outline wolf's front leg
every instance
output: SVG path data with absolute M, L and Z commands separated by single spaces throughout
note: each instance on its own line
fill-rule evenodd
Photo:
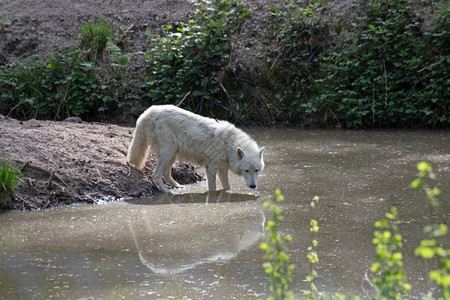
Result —
M 168 163 L 163 173 L 163 177 L 175 188 L 185 188 L 183 187 L 185 186 L 181 185 L 174 180 L 171 174 L 172 165 L 174 164 L 176 157 L 175 155 L 172 160 Z
M 216 176 L 218 168 L 216 167 L 207 167 L 206 169 L 208 186 L 208 190 L 211 191 L 216 191 Z
M 153 178 L 159 187 L 162 192 L 168 193 L 169 191 L 165 184 L 164 185 L 162 178 L 165 174 L 165 179 L 169 181 L 171 184 L 176 183 L 170 175 L 170 170 L 173 163 L 176 157 L 176 150 L 168 145 L 165 147 L 161 148 L 158 154 L 157 162 L 157 166 L 153 174 Z M 168 174 L 166 173 L 168 169 Z
M 222 184 L 223 189 L 227 190 L 231 189 L 231 188 L 228 177 L 228 169 L 226 168 L 221 168 L 220 170 L 219 168 L 218 175 L 220 180 Z
M 161 191 L 165 193 L 169 193 L 169 190 L 163 182 L 162 177 L 162 176 L 157 174 L 155 175 L 154 173 L 153 178 L 155 182 L 158 186 Z

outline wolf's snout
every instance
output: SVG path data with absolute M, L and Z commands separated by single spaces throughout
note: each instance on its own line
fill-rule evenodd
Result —
M 251 185 L 248 186 L 253 189 L 256 188 L 256 185 L 253 184 Z

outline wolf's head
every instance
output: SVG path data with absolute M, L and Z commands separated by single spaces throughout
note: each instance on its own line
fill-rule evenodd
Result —
M 243 176 L 248 187 L 253 188 L 257 188 L 257 178 L 258 174 L 262 171 L 264 167 L 263 154 L 264 146 L 256 151 L 252 151 L 248 150 L 245 153 L 242 148 L 238 147 L 237 150 L 237 155 L 239 162 L 239 170 L 238 174 Z

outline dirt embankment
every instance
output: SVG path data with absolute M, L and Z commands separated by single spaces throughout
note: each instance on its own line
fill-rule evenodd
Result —
M 59 51 L 64 51 L 75 46 L 79 43 L 79 29 L 82 24 L 88 21 L 92 22 L 106 20 L 127 33 L 126 39 L 129 40 L 126 51 L 135 53 L 141 51 L 145 51 L 150 39 L 149 32 L 154 33 L 159 31 L 160 26 L 185 20 L 190 12 L 195 8 L 187 0 L 153 0 L 149 1 L 133 0 L 111 0 L 107 1 L 81 0 L 74 1 L 68 0 L 0 0 L 0 63 L 8 63 L 28 58 L 32 55 L 38 55 L 43 59 Z
M 127 150 L 132 138 L 133 128 L 82 122 L 76 119 L 71 121 L 60 122 L 31 120 L 23 122 L 0 115 L 0 147 L 2 156 L 15 161 L 20 168 L 23 175 L 22 182 L 16 189 L 16 195 L 12 205 L 16 209 L 43 208 L 83 201 L 92 203 L 101 200 L 108 200 L 126 197 L 140 197 L 153 194 L 157 190 L 151 179 L 151 175 L 155 165 L 155 159 L 151 154 L 142 172 L 138 171 L 127 164 L 126 159 Z M 175 179 L 181 183 L 192 183 L 202 178 L 188 165 L 177 162 L 172 171 Z

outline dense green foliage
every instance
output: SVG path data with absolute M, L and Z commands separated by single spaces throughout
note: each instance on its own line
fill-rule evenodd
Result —
M 323 106 L 333 111 L 337 122 L 348 128 L 402 126 L 427 125 L 431 127 L 447 124 L 450 120 L 450 106 L 449 77 L 450 55 L 448 51 L 448 40 L 450 31 L 449 14 L 448 8 L 442 11 L 442 16 L 436 19 L 429 31 L 422 31 L 423 24 L 406 0 L 394 1 L 369 1 L 365 9 L 366 15 L 360 17 L 358 22 L 354 23 L 351 33 L 342 44 L 331 47 L 329 51 L 322 56 L 322 70 L 324 74 L 322 90 L 318 99 Z
M 188 23 L 181 23 L 179 27 L 167 26 L 163 28 L 163 34 L 154 38 L 146 55 L 148 60 L 146 86 L 148 90 L 147 94 L 151 99 L 152 104 L 170 104 L 183 102 L 182 107 L 212 116 L 217 116 L 222 111 L 233 110 L 236 103 L 221 102 L 222 95 L 225 91 L 222 71 L 229 61 L 232 49 L 230 42 L 232 37 L 238 30 L 241 20 L 249 14 L 247 7 L 240 1 L 225 0 L 227 1 L 212 1 L 213 5 L 203 2 L 197 2 L 198 9 Z
M 127 35 L 122 31 L 113 29 L 109 22 L 85 23 L 80 28 L 81 38 L 79 48 L 66 53 L 58 53 L 49 58 L 29 59 L 25 62 L 0 66 L 0 98 L 11 116 L 20 118 L 63 119 L 69 116 L 80 116 L 85 119 L 101 119 L 125 105 L 131 105 L 138 112 L 153 104 L 172 103 L 205 115 L 234 121 L 267 123 L 284 122 L 298 125 L 355 128 L 420 127 L 447 127 L 450 121 L 450 9 L 442 2 L 432 3 L 432 21 L 425 23 L 408 0 L 374 0 L 357 2 L 357 16 L 350 25 L 333 10 L 331 1 L 320 1 L 304 6 L 293 0 L 266 6 L 270 16 L 265 22 L 258 58 L 251 57 L 252 45 L 241 47 L 247 37 L 242 32 L 252 33 L 246 22 L 251 15 L 249 7 L 240 0 L 216 0 L 212 1 L 193 1 L 197 8 L 187 22 L 164 26 L 160 34 L 154 36 L 145 54 L 146 63 L 136 66 L 130 63 L 130 54 L 125 53 L 113 42 L 116 33 Z M 247 48 L 249 54 L 233 55 L 237 49 Z
M 23 119 L 35 118 L 40 119 L 54 119 L 59 120 L 72 116 L 80 116 L 86 119 L 97 119 L 108 110 L 113 110 L 125 104 L 129 104 L 134 97 L 130 89 L 123 86 L 123 73 L 115 71 L 120 68 L 120 62 L 125 62 L 128 56 L 117 52 L 111 41 L 111 28 L 104 23 L 98 24 L 85 23 L 82 27 L 83 38 L 82 42 L 83 48 L 67 53 L 58 53 L 43 62 L 34 56 L 26 62 L 1 66 L 0 73 L 1 99 L 10 107 L 9 115 Z
M 274 16 L 273 24 L 282 19 L 282 30 L 275 31 L 275 38 L 280 44 L 271 67 L 272 82 L 275 96 L 282 119 L 307 123 L 309 118 L 314 118 L 314 122 L 324 125 L 351 128 L 384 127 L 411 127 L 415 126 L 436 127 L 446 126 L 450 121 L 450 92 L 449 83 L 450 55 L 449 51 L 450 21 L 450 12 L 447 6 L 443 5 L 435 7 L 437 12 L 431 25 L 427 28 L 407 0 L 395 0 L 361 2 L 359 9 L 361 13 L 351 27 L 344 31 L 341 23 L 332 25 L 332 15 L 327 16 L 320 4 L 310 5 L 306 8 L 300 7 L 293 1 L 287 1 L 286 11 L 270 8 Z
M 286 6 L 282 11 L 271 6 L 272 17 L 268 22 L 274 34 L 274 39 L 280 46 L 267 54 L 272 60 L 269 70 L 264 76 L 271 79 L 263 78 L 266 87 L 272 90 L 274 94 L 273 101 L 281 112 L 277 117 L 277 121 L 306 122 L 307 115 L 318 113 L 317 101 L 318 93 L 316 81 L 321 76 L 320 63 L 320 54 L 329 47 L 328 39 L 330 27 L 329 21 L 319 16 L 318 7 L 312 4 L 305 8 L 288 0 Z M 282 25 L 280 28 L 280 20 Z

